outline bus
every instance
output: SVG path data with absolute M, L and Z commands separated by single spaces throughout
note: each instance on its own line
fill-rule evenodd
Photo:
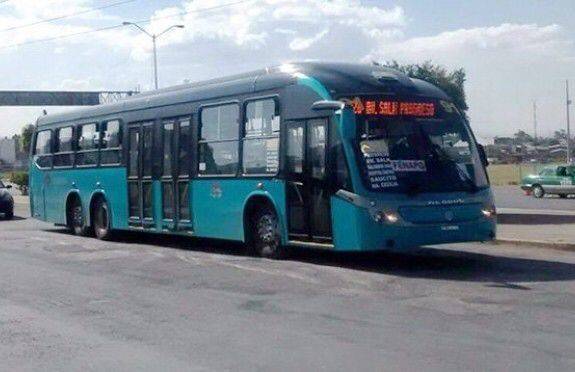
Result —
M 487 161 L 483 147 L 477 143 L 466 117 L 443 91 L 430 84 L 385 67 L 357 64 L 307 62 L 285 64 L 253 72 L 148 92 L 117 102 L 38 118 L 31 148 L 30 181 L 31 216 L 38 219 L 67 227 L 75 233 L 109 240 L 113 233 L 132 230 L 244 242 L 252 253 L 269 258 L 284 258 L 293 246 L 341 251 L 403 250 L 423 245 L 494 240 L 496 233 L 496 211 L 486 171 Z

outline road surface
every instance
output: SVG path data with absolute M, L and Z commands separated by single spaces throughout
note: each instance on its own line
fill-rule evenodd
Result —
M 58 228 L 28 219 L 0 222 L 0 358 L 3 370 L 133 370 L 336 371 L 421 371 L 503 370 L 560 371 L 575 370 L 575 253 L 514 246 L 463 244 L 436 249 L 423 248 L 409 254 L 339 255 L 301 251 L 293 260 L 280 262 L 241 256 L 240 245 L 132 234 L 112 243 L 75 237 Z M 16 214 L 25 215 L 20 205 Z
M 575 198 L 571 196 L 569 199 L 561 199 L 554 195 L 545 197 L 541 199 L 537 199 L 532 196 L 526 196 L 524 192 L 517 186 L 494 186 L 493 191 L 495 198 L 496 206 L 499 208 L 513 208 L 533 210 L 564 210 L 575 211 Z

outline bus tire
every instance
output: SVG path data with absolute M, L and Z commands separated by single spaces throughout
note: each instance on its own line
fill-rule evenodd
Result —
M 251 221 L 251 238 L 249 243 L 253 252 L 260 256 L 260 257 L 274 259 L 283 259 L 287 257 L 287 251 L 285 247 L 282 247 L 280 235 L 278 218 L 274 209 L 266 206 L 267 207 L 260 208 L 253 213 Z
M 77 196 L 71 198 L 68 203 L 67 208 L 67 223 L 68 227 L 75 235 L 80 236 L 90 236 L 90 228 L 86 224 L 86 220 L 84 214 L 82 205 L 80 200 Z
M 96 238 L 100 240 L 110 240 L 112 236 L 112 231 L 110 227 L 110 216 L 109 207 L 107 202 L 104 198 L 100 197 L 96 201 L 93 209 L 92 218 L 93 225 Z
M 535 198 L 542 198 L 545 194 L 545 192 L 542 186 L 538 185 L 534 185 L 532 188 L 532 193 Z
M 568 194 L 559 194 L 559 197 L 563 199 L 567 198 L 568 196 Z

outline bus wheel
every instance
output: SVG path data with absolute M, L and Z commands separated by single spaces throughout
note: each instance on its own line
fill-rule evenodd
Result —
M 532 187 L 532 192 L 534 197 L 537 198 L 542 198 L 545 194 L 545 192 L 543 188 L 539 185 L 536 185 Z
M 252 236 L 251 243 L 253 246 L 253 250 L 260 256 L 265 258 L 282 259 L 286 257 L 287 253 L 285 248 L 281 246 L 281 241 L 280 236 L 278 219 L 276 213 L 270 208 L 263 208 L 256 212 L 252 220 Z
M 104 240 L 108 240 L 111 238 L 110 219 L 109 208 L 107 202 L 103 198 L 99 198 L 96 202 L 94 209 L 93 216 L 93 221 L 94 231 L 97 239 Z
M 90 231 L 89 227 L 85 225 L 85 220 L 82 206 L 79 198 L 74 198 L 68 207 L 67 214 L 68 212 L 68 226 L 73 233 L 78 236 L 88 236 Z

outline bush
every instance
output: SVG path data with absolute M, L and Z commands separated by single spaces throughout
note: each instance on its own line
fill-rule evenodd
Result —
M 23 195 L 28 195 L 29 176 L 27 172 L 12 172 L 9 176 L 8 181 L 16 185 Z

